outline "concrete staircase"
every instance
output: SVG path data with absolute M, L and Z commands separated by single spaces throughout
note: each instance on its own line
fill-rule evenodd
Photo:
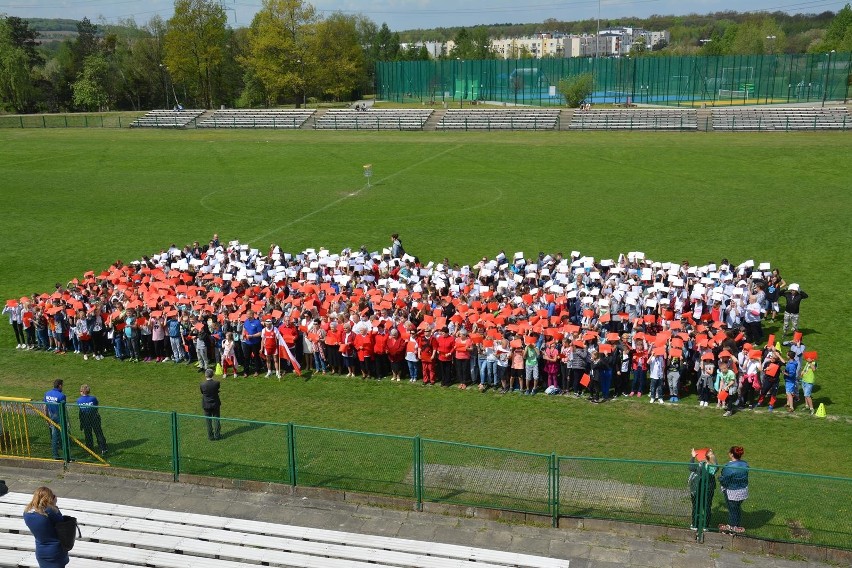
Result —
M 198 117 L 185 128 L 196 128 L 197 123 L 199 123 L 204 120 L 208 118 L 212 117 L 215 112 L 215 110 L 210 109 L 205 111 L 202 115 Z
M 557 124 L 557 130 L 568 130 L 574 114 L 576 109 L 570 108 L 565 108 L 560 110 L 559 120 Z
M 712 132 L 713 130 L 712 108 L 707 107 L 697 109 L 697 127 L 698 131 L 708 132 Z
M 301 125 L 300 129 L 305 130 L 313 130 L 315 125 L 316 121 L 320 118 L 327 112 L 328 108 L 317 108 L 313 115 L 309 118 Z
M 425 131 L 437 131 L 437 125 L 440 123 L 446 112 L 446 109 L 435 109 L 423 125 L 422 130 Z

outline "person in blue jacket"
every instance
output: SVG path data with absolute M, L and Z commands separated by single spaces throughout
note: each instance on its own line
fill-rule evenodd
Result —
M 98 448 L 101 455 L 107 454 L 108 450 L 107 443 L 102 429 L 101 418 L 98 409 L 98 398 L 90 394 L 90 387 L 86 384 L 82 384 L 80 392 L 81 396 L 75 401 L 78 406 L 80 426 L 84 433 L 86 444 L 88 448 L 93 449 L 94 438 L 98 444 Z
M 60 543 L 55 525 L 64 519 L 56 504 L 56 495 L 48 488 L 43 486 L 36 489 L 30 502 L 25 508 L 23 516 L 24 522 L 35 538 L 35 553 L 39 568 L 63 568 L 69 563 L 69 556 Z
M 53 459 L 62 459 L 61 452 L 61 448 L 62 444 L 61 439 L 62 431 L 64 427 L 61 422 L 60 413 L 60 405 L 66 403 L 66 397 L 63 391 L 63 379 L 56 379 L 53 384 L 53 388 L 45 393 L 44 398 L 46 413 L 53 423 L 48 423 L 51 436 L 51 443 Z
M 730 447 L 729 453 L 730 461 L 721 469 L 720 482 L 728 509 L 729 523 L 719 527 L 720 532 L 734 534 L 740 534 L 744 532 L 741 522 L 741 510 L 742 502 L 748 498 L 748 478 L 749 464 L 742 459 L 745 450 L 739 446 Z

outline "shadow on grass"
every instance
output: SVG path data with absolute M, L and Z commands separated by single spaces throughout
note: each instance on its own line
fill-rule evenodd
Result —
M 237 428 L 233 429 L 225 429 L 222 431 L 221 438 L 226 439 L 238 436 L 245 433 L 262 428 L 264 425 L 260 423 L 252 422 L 245 422 Z

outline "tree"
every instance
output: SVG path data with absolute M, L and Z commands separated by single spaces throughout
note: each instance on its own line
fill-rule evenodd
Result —
M 226 33 L 225 28 L 227 17 L 221 4 L 213 0 L 175 0 L 175 14 L 168 21 L 165 37 L 165 58 L 170 74 L 175 81 L 184 83 L 194 94 L 197 101 L 207 108 L 212 108 L 218 98 L 214 90 L 214 78 L 223 60 Z
M 5 19 L 0 19 L 0 108 L 5 108 L 19 113 L 27 111 L 32 102 L 34 91 L 27 52 L 22 48 L 15 45 L 12 38 L 10 27 Z
M 335 13 L 317 24 L 311 47 L 313 61 L 323 62 L 316 66 L 315 78 L 318 90 L 336 101 L 349 98 L 357 88 L 364 71 L 364 54 L 360 45 L 355 18 L 341 13 Z
M 31 29 L 28 21 L 15 16 L 10 16 L 5 19 L 8 26 L 9 37 L 11 44 L 25 51 L 28 58 L 28 68 L 30 69 L 44 63 L 44 58 L 38 51 L 38 39 L 39 35 L 38 31 Z
M 646 54 L 649 50 L 644 36 L 639 36 L 633 42 L 629 53 L 631 57 L 640 57 Z
M 569 108 L 578 108 L 588 97 L 593 92 L 595 79 L 593 74 L 589 73 L 583 73 L 560 80 L 558 84 L 558 91 L 564 97 L 566 104 Z
M 847 3 L 835 16 L 827 28 L 823 41 L 816 45 L 811 51 L 824 53 L 832 50 L 839 51 L 852 51 L 852 5 Z
M 394 61 L 399 59 L 401 50 L 399 35 L 396 33 L 391 33 L 389 27 L 384 22 L 376 34 L 375 51 L 377 61 Z
M 114 100 L 114 94 L 110 91 L 113 84 L 110 66 L 104 54 L 92 54 L 84 62 L 83 70 L 72 86 L 73 92 L 74 105 L 90 110 L 104 111 L 109 110 Z
M 314 7 L 299 0 L 263 0 L 263 6 L 253 19 L 248 35 L 248 44 L 247 51 L 239 60 L 262 85 L 269 98 L 268 103 L 273 103 L 284 97 L 290 97 L 298 101 L 306 99 L 309 83 L 307 74 L 319 67 L 311 51 L 318 18 Z

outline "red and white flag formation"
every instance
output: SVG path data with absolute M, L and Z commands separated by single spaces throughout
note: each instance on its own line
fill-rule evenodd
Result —
M 278 351 L 279 358 L 285 358 L 290 361 L 295 373 L 301 377 L 301 367 L 295 356 L 292 353 L 284 340 L 282 335 L 279 333 L 277 334 L 279 353 Z

